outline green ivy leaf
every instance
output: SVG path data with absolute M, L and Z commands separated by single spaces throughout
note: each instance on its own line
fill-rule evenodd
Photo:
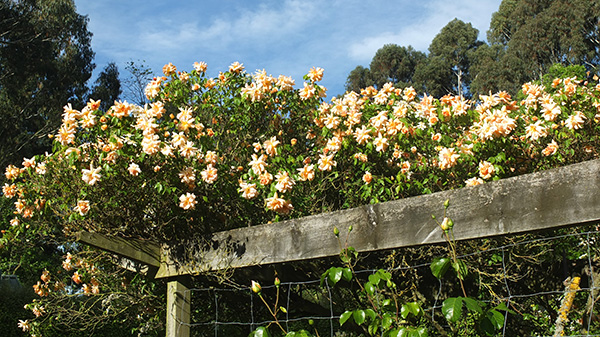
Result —
M 468 310 L 481 314 L 483 313 L 483 305 L 481 302 L 471 298 L 467 297 L 462 298 Z
M 365 291 L 367 294 L 372 296 L 375 292 L 376 291 L 376 287 L 370 282 L 366 282 L 364 286 Z
M 442 305 L 442 312 L 447 320 L 451 322 L 456 322 L 460 318 L 462 309 L 463 301 L 462 297 L 452 297 L 445 300 Z
M 372 309 L 368 309 L 364 310 L 367 317 L 372 321 L 374 321 L 377 316 L 376 312 Z
M 346 280 L 347 281 L 351 281 L 353 276 L 352 271 L 350 268 L 343 268 L 342 271 L 342 279 Z
M 372 274 L 368 276 L 369 283 L 370 283 L 375 286 L 378 286 L 380 279 L 379 275 L 377 274 Z
M 340 320 L 340 326 L 342 326 L 351 316 L 352 318 L 352 311 L 345 311 L 340 317 L 339 322 Z
M 342 274 L 342 268 L 338 267 L 333 267 L 329 269 L 328 274 L 329 281 L 331 282 L 331 285 L 335 285 L 336 284 L 341 280 Z
M 354 320 L 357 325 L 360 325 L 364 323 L 366 318 L 366 314 L 364 310 L 363 310 L 358 309 L 353 312 L 352 316 Z
M 461 260 L 456 259 L 458 260 L 457 261 L 452 263 L 452 266 L 455 271 L 456 271 L 458 279 L 464 280 L 465 278 L 468 274 L 468 269 L 466 264 Z
M 441 279 L 450 267 L 451 261 L 449 258 L 445 257 L 439 257 L 434 259 L 430 266 L 432 273 L 436 278 Z
M 388 330 L 391 326 L 392 325 L 394 320 L 393 319 L 389 313 L 387 313 L 383 315 L 382 324 L 381 322 L 382 327 L 384 330 Z
M 497 330 L 501 329 L 503 327 L 504 323 L 504 315 L 498 311 L 493 309 L 488 311 L 487 311 L 483 320 L 488 320 L 493 327 Z
M 411 315 L 417 318 L 422 314 L 422 309 L 418 302 L 410 302 L 402 305 L 401 310 L 401 314 L 402 318 L 407 319 L 408 316 Z

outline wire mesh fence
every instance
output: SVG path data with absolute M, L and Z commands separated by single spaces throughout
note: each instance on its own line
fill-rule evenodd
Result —
M 282 283 L 277 287 L 269 279 L 256 274 L 262 285 L 262 299 L 250 290 L 252 271 L 241 276 L 232 275 L 226 287 L 223 283 L 211 287 L 193 288 L 177 295 L 191 299 L 192 315 L 191 332 L 192 336 L 246 336 L 259 326 L 269 326 L 274 335 L 285 335 L 284 331 L 304 329 L 317 336 L 355 336 L 382 335 L 380 330 L 374 333 L 350 321 L 340 326 L 340 315 L 347 310 L 380 306 L 367 301 L 359 283 L 364 284 L 379 268 L 390 272 L 396 285 L 392 298 L 398 303 L 418 302 L 425 313 L 419 320 L 400 319 L 393 324 L 409 324 L 425 327 L 430 336 L 442 335 L 441 331 L 460 336 L 478 336 L 477 315 L 466 311 L 459 321 L 449 322 L 443 313 L 442 304 L 445 299 L 462 295 L 456 274 L 448 273 L 440 280 L 433 276 L 430 267 L 433 258 L 448 255 L 447 245 L 429 245 L 360 255 L 354 266 L 354 279 L 333 284 L 319 276 L 329 267 L 342 264 L 339 259 L 297 262 L 291 266 L 300 272 L 279 274 Z M 504 319 L 497 332 L 497 336 L 553 336 L 561 333 L 571 336 L 600 336 L 600 309 L 598 305 L 600 290 L 600 226 L 592 223 L 563 229 L 458 242 L 459 257 L 468 267 L 469 272 L 463 283 L 467 296 L 478 300 L 490 307 L 502 304 L 509 310 L 502 311 Z M 277 322 L 272 315 L 276 311 Z

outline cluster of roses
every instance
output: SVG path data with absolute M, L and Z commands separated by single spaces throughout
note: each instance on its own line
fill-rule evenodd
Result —
M 480 97 L 478 102 L 465 100 L 462 96 L 447 95 L 439 99 L 426 95 L 420 98 L 412 87 L 400 89 L 389 83 L 378 89 L 371 87 L 363 89 L 360 93 L 350 92 L 327 103 L 317 99 L 317 106 L 306 108 L 305 114 L 314 114 L 314 126 L 305 136 L 318 146 L 305 151 L 301 167 L 278 168 L 270 172 L 270 160 L 283 155 L 282 136 L 256 135 L 267 139 L 253 144 L 254 151 L 247 163 L 239 162 L 233 171 L 246 173 L 244 180 L 238 175 L 232 175 L 241 197 L 253 200 L 264 191 L 265 208 L 286 215 L 295 208 L 285 196 L 292 193 L 297 182 L 314 180 L 318 171 L 327 172 L 334 170 L 339 160 L 348 160 L 371 165 L 362 174 L 362 180 L 368 185 L 381 174 L 375 162 L 382 162 L 410 180 L 414 167 L 424 166 L 447 171 L 466 159 L 478 162 L 476 175 L 462 181 L 467 186 L 480 184 L 494 177 L 498 169 L 486 158 L 479 158 L 473 146 L 502 138 L 515 142 L 539 145 L 543 143 L 542 156 L 551 156 L 560 149 L 552 131 L 564 128 L 572 132 L 584 128 L 585 123 L 598 122 L 600 84 L 592 87 L 574 78 L 556 79 L 553 83 L 554 93 L 547 92 L 543 86 L 530 83 L 523 84 L 523 94 L 527 97 L 518 103 L 505 92 Z M 102 163 L 117 164 L 120 156 L 127 161 L 127 172 L 134 177 L 142 174 L 141 162 L 145 157 L 161 156 L 151 171 L 159 172 L 168 160 L 179 157 L 193 163 L 173 172 L 188 190 L 179 195 L 179 207 L 185 210 L 194 209 L 198 202 L 194 188 L 200 179 L 207 184 L 214 184 L 219 178 L 218 165 L 222 159 L 215 150 L 201 146 L 198 141 L 205 137 L 215 137 L 215 131 L 203 124 L 192 101 L 187 105 L 178 107 L 178 113 L 166 116 L 165 104 L 158 97 L 168 101 L 177 95 L 170 90 L 180 84 L 187 85 L 192 92 L 209 91 L 228 82 L 228 76 L 244 74 L 244 65 L 234 62 L 227 73 L 220 73 L 217 79 L 193 80 L 206 72 L 206 63 L 196 61 L 192 73 L 180 72 L 170 63 L 163 68 L 164 77 L 156 78 L 147 85 L 146 94 L 153 102 L 143 107 L 118 101 L 105 113 L 98 110 L 100 102 L 91 100 L 80 112 L 65 105 L 62 124 L 55 138 L 65 148 L 56 155 L 63 158 L 74 152 L 87 166 L 81 169 L 81 179 L 92 187 L 103 179 Z M 236 94 L 251 102 L 259 102 L 271 99 L 269 95 L 279 92 L 295 92 L 300 100 L 323 97 L 326 89 L 316 83 L 323 78 L 323 68 L 311 68 L 301 89 L 293 89 L 295 82 L 287 76 L 272 77 L 264 71 L 257 71 Z M 26 193 L 15 181 L 24 174 L 44 174 L 46 170 L 45 157 L 24 159 L 23 168 L 7 166 L 6 177 L 12 182 L 4 185 L 3 193 L 7 198 L 19 197 L 15 204 L 16 212 L 23 218 L 30 218 L 46 201 L 41 197 L 32 202 L 26 202 Z M 83 217 L 90 211 L 93 201 L 81 199 L 72 208 Z M 98 135 L 95 139 L 78 142 L 78 133 Z M 347 158 L 348 153 L 341 154 L 342 147 L 354 149 Z M 433 144 L 434 154 L 426 152 L 427 144 Z M 125 145 L 134 154 L 124 155 L 122 150 Z M 17 216 L 11 224 L 18 226 L 21 222 Z M 290 145 L 303 144 L 294 138 Z

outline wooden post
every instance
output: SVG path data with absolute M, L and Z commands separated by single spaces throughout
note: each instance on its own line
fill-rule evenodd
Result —
M 189 276 L 182 276 L 171 279 L 167 284 L 167 312 L 166 337 L 190 337 L 191 310 L 190 312 L 191 293 L 188 287 L 190 280 Z

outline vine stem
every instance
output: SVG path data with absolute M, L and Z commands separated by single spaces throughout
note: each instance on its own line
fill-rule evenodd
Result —
M 261 299 L 269 311 L 272 316 L 273 316 L 275 324 L 281 329 L 284 334 L 287 334 L 287 332 L 280 324 L 276 315 L 270 307 L 266 301 L 263 297 L 262 294 L 259 293 L 258 295 Z

